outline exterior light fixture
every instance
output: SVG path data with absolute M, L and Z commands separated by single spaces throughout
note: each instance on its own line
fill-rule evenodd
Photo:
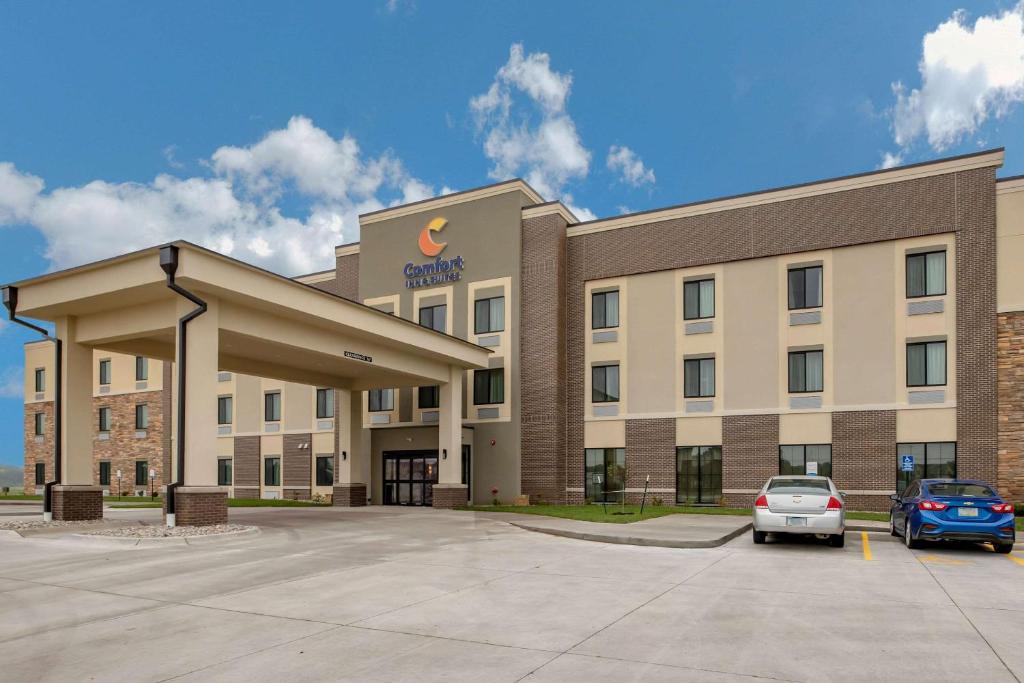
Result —
M 347 451 L 343 451 L 342 454 L 342 459 L 343 461 L 347 460 Z
M 446 449 L 442 449 L 442 459 L 447 459 L 447 451 Z

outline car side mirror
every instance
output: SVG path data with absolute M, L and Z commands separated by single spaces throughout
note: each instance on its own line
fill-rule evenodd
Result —
M 895 502 L 899 502 L 901 497 L 897 494 L 891 494 L 889 497 L 891 501 Z

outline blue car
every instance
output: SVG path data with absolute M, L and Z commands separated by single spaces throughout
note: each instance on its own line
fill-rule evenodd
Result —
M 984 482 L 975 480 L 923 479 L 912 482 L 902 493 L 890 496 L 893 502 L 890 512 L 890 531 L 893 536 L 902 536 L 908 548 L 919 548 L 924 541 L 944 540 L 992 543 L 997 553 L 1010 553 L 1015 541 L 1014 505 L 1003 500 L 992 487 Z

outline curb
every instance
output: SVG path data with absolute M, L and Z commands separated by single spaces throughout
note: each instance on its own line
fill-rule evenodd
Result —
M 41 500 L 0 500 L 0 506 L 5 505 L 27 505 L 41 506 L 44 502 Z
M 20 540 L 25 538 L 15 530 L 4 529 L 0 531 L 0 538 L 5 538 L 18 539 Z
M 752 523 L 747 523 L 723 536 L 711 540 L 691 541 L 679 541 L 583 532 L 535 526 L 529 524 L 517 522 L 507 522 L 511 525 L 525 530 L 573 539 L 615 544 L 685 549 L 718 547 L 743 534 L 752 527 Z
M 91 542 L 112 543 L 129 547 L 152 547 L 186 545 L 201 545 L 250 536 L 258 535 L 260 531 L 259 527 L 254 528 L 195 537 L 131 537 L 103 536 L 78 533 L 71 535 L 77 539 Z

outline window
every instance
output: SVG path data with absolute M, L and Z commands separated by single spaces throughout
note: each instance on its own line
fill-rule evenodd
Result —
M 35 485 L 45 485 L 45 463 L 35 463 Z
M 231 486 L 233 481 L 233 462 L 231 458 L 218 458 L 218 486 Z
M 612 291 L 600 292 L 592 294 L 592 329 L 614 328 L 619 326 L 619 293 L 616 289 Z
M 146 485 L 148 478 L 148 461 L 144 460 L 137 460 L 135 463 L 135 485 Z
M 148 414 L 148 404 L 137 404 L 135 407 L 135 430 L 144 430 L 148 428 L 149 415 Z
M 932 442 L 930 443 L 909 443 L 897 444 L 897 493 L 903 494 L 908 485 L 915 480 L 928 478 L 951 479 L 956 477 L 956 442 Z M 913 469 L 909 471 L 903 471 L 902 464 L 904 456 L 911 456 Z
M 316 414 L 318 419 L 332 419 L 334 416 L 334 390 L 323 388 L 317 389 L 316 398 Z
M 102 486 L 109 486 L 111 482 L 111 463 L 108 461 L 100 461 L 99 466 L 99 484 Z
M 616 402 L 620 400 L 619 369 L 619 365 L 597 365 L 592 367 L 592 403 L 611 402 Z
M 233 418 L 233 400 L 232 396 L 220 396 L 218 399 L 218 425 L 228 425 L 232 424 Z
M 626 475 L 625 462 L 625 448 L 606 448 L 604 449 L 585 449 L 585 494 L 588 499 L 594 502 L 618 502 L 624 495 Z
M 264 486 L 280 486 L 280 457 L 269 457 L 264 459 Z
M 435 409 L 439 407 L 439 386 L 418 387 L 418 405 L 419 409 Z
M 368 407 L 369 411 L 373 412 L 390 411 L 394 409 L 394 389 L 374 389 L 369 391 L 368 402 Z
M 684 359 L 684 398 L 712 397 L 715 395 L 715 358 L 703 358 L 701 359 Z
M 109 359 L 99 360 L 99 385 L 109 385 L 111 382 L 111 360 Z
M 819 392 L 823 391 L 823 351 L 818 350 L 814 351 L 789 352 L 789 376 L 788 389 L 790 393 L 796 393 Z
M 784 445 L 779 447 L 779 475 L 799 475 L 812 474 L 808 469 L 808 463 L 816 463 L 816 475 L 831 477 L 832 449 L 830 444 L 821 445 Z M 811 465 L 811 470 L 815 469 L 815 465 Z
M 99 420 L 99 432 L 109 432 L 111 429 L 111 407 L 100 407 L 98 412 Z
M 474 405 L 499 404 L 504 403 L 504 368 L 494 368 L 487 370 L 478 370 L 474 372 L 474 392 L 473 397 Z
M 34 434 L 37 436 L 43 436 L 45 429 L 45 413 L 34 413 Z
M 946 342 L 942 341 L 935 342 L 907 343 L 907 387 L 932 386 L 944 386 L 946 382 Z
M 680 504 L 718 504 L 722 496 L 722 452 L 720 446 L 677 447 L 676 502 Z
M 148 359 L 140 356 L 136 356 L 135 363 L 136 381 L 144 381 L 148 380 Z
M 943 295 L 946 293 L 946 251 L 936 251 L 935 252 L 908 254 L 906 258 L 906 298 Z
M 45 392 L 45 368 L 37 368 L 34 372 L 34 380 L 35 392 Z
M 419 311 L 419 325 L 444 333 L 446 330 L 446 305 L 442 304 L 441 305 L 422 307 Z
M 788 270 L 788 306 L 790 310 L 797 309 L 822 307 L 822 297 L 823 279 L 821 266 L 811 266 L 813 267 L 796 268 Z
M 504 331 L 504 296 L 476 300 L 475 306 L 474 334 L 483 334 Z
M 332 486 L 334 482 L 334 456 L 316 456 L 316 486 Z
M 715 283 L 714 278 L 696 281 L 688 281 L 684 283 L 684 319 L 689 320 L 708 318 L 713 318 L 715 314 Z
M 270 422 L 281 421 L 281 396 L 280 392 L 265 393 L 265 421 Z

